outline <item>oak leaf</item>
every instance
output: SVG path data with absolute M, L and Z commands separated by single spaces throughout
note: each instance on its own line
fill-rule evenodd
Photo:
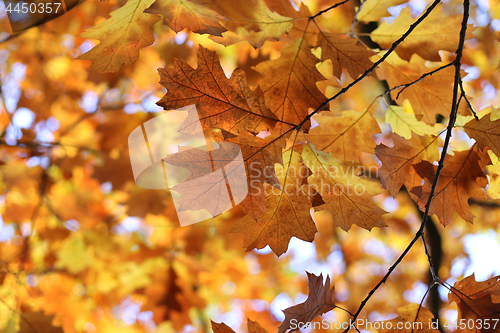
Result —
M 316 86 L 316 81 L 326 80 L 318 71 L 315 66 L 319 59 L 312 54 L 310 45 L 305 39 L 301 38 L 294 41 L 292 45 L 280 50 L 281 54 L 280 58 L 263 62 L 256 66 L 255 70 L 264 76 L 259 85 L 263 90 L 267 107 L 273 112 L 280 121 L 272 132 L 274 134 L 283 134 L 302 122 L 309 115 L 308 108 L 316 109 L 327 99 Z M 310 127 L 310 120 L 303 125 L 303 129 L 306 130 Z
M 492 120 L 489 114 L 488 114 L 479 119 L 480 120 L 473 119 L 465 124 L 463 127 L 464 131 L 472 138 L 476 140 L 477 143 L 481 149 L 487 147 L 492 150 L 495 155 L 500 156 L 500 119 L 493 121 Z
M 209 37 L 216 42 L 226 46 L 242 41 L 247 41 L 253 46 L 258 48 L 262 46 L 266 40 L 270 39 L 279 40 L 282 35 L 289 32 L 292 29 L 293 23 L 292 17 L 283 16 L 269 8 L 264 0 L 244 0 L 226 1 L 208 0 L 206 6 L 214 11 L 224 18 L 221 24 L 228 30 L 222 33 L 222 37 L 213 36 Z
M 340 116 L 332 116 L 327 112 L 319 116 L 312 118 L 320 125 L 311 129 L 306 136 L 308 141 L 318 149 L 331 154 L 335 158 L 347 161 L 354 161 L 359 162 L 359 154 L 362 152 L 373 153 L 376 145 L 372 136 L 381 132 L 379 125 L 370 112 L 360 112 L 352 111 L 342 111 Z
M 329 59 L 332 61 L 333 69 L 333 74 L 340 79 L 342 72 L 342 68 L 346 68 L 351 77 L 355 79 L 371 67 L 372 67 L 373 63 L 369 58 L 375 54 L 374 52 L 362 47 L 356 45 L 358 40 L 351 38 L 341 38 L 340 35 L 321 31 L 318 38 L 317 47 L 321 47 L 321 62 Z
M 394 143 L 394 147 L 388 147 L 382 144 L 378 145 L 375 149 L 376 155 L 382 163 L 382 167 L 379 171 L 379 176 L 382 184 L 391 194 L 395 198 L 398 194 L 400 189 L 404 184 L 408 191 L 417 186 L 421 186 L 422 179 L 412 166 L 422 161 L 434 162 L 439 158 L 438 143 L 438 137 L 433 137 L 413 135 L 411 139 L 407 140 L 395 133 L 391 133 L 391 137 Z
M 378 21 L 380 18 L 392 15 L 386 10 L 389 8 L 401 4 L 405 2 L 405 0 L 366 0 L 359 11 L 357 17 L 358 20 L 364 22 Z
M 423 22 L 421 22 L 405 40 L 399 44 L 396 50 L 397 54 L 402 58 L 409 61 L 413 54 L 417 54 L 426 60 L 435 61 L 441 61 L 438 51 L 443 50 L 453 52 L 457 50 L 459 39 L 457 33 L 461 27 L 462 15 L 456 15 L 448 17 L 443 17 L 442 12 L 443 5 L 439 3 Z M 372 40 L 383 48 L 388 48 L 408 30 L 411 24 L 415 23 L 417 19 L 411 17 L 410 7 L 406 7 L 400 13 L 392 24 L 383 23 L 375 30 L 370 35 Z M 468 25 L 466 38 L 472 38 L 472 25 Z
M 500 284 L 499 282 L 500 276 L 493 277 L 483 282 L 476 282 L 474 273 L 460 281 L 457 281 L 454 286 L 450 289 L 448 296 L 449 303 L 456 302 L 458 306 L 458 322 L 474 323 L 471 325 L 466 325 L 465 332 L 472 333 L 500 332 L 500 327 L 494 324 L 500 320 Z M 486 328 L 486 323 L 490 323 L 489 328 Z
M 280 182 L 280 189 L 265 183 L 263 187 L 265 198 L 266 211 L 257 219 L 247 216 L 237 221 L 232 228 L 231 233 L 244 233 L 244 245 L 248 251 L 254 248 L 261 249 L 268 245 L 279 256 L 286 252 L 291 238 L 295 237 L 311 243 L 317 230 L 310 213 L 310 209 L 317 198 L 317 193 L 307 185 L 307 178 L 310 174 L 310 170 L 303 164 L 299 153 L 288 150 L 283 155 L 284 165 L 275 164 L 276 174 Z
M 190 133 L 197 130 L 195 125 L 200 121 L 204 129 L 213 129 L 217 128 L 229 133 L 237 135 L 243 130 L 256 134 L 263 130 L 267 130 L 276 123 L 277 119 L 265 106 L 262 93 L 258 88 L 254 92 L 247 86 L 243 70 L 237 69 L 233 72 L 230 80 L 226 77 L 216 54 L 201 46 L 198 51 L 198 67 L 194 69 L 184 61 L 176 59 L 174 68 L 159 69 L 161 84 L 169 91 L 157 104 L 167 110 L 179 108 L 195 104 L 197 111 L 191 110 L 181 127 L 181 132 Z
M 129 0 L 124 6 L 111 13 L 111 17 L 105 21 L 84 31 L 79 37 L 91 39 L 99 39 L 100 43 L 92 49 L 78 58 L 94 60 L 91 68 L 99 72 L 115 72 L 119 70 L 122 65 L 129 65 L 135 62 L 138 58 L 140 49 L 150 45 L 154 42 L 154 38 L 152 30 L 152 26 L 157 23 L 161 18 L 157 15 L 143 13 L 145 9 L 149 7 L 154 0 Z
M 398 88 L 390 93 L 395 102 L 401 105 L 407 99 L 412 105 L 416 118 L 432 125 L 436 123 L 436 115 L 440 114 L 444 116 L 448 115 L 451 108 L 451 104 L 455 71 L 453 67 L 448 67 L 437 72 L 406 88 L 398 96 Z M 413 82 L 419 79 L 422 74 L 429 72 L 434 69 L 426 67 L 426 61 L 417 55 L 413 55 L 408 63 L 395 55 L 391 54 L 381 66 L 377 74 L 380 79 L 386 80 L 390 88 L 392 88 Z M 460 103 L 458 112 L 463 115 L 469 115 L 470 112 L 466 103 Z
M 217 323 L 211 320 L 211 324 L 213 332 L 216 333 L 236 333 L 232 329 L 225 324 L 223 323 Z M 257 321 L 253 321 L 249 319 L 247 319 L 247 321 L 248 333 L 267 333 L 267 331 L 263 328 L 260 325 Z
M 468 202 L 468 198 L 473 197 L 482 199 L 486 198 L 484 189 L 488 183 L 484 171 L 487 164 L 490 164 L 490 159 L 486 150 L 481 150 L 475 145 L 466 151 L 454 152 L 454 156 L 447 156 L 445 163 L 440 176 L 430 208 L 430 214 L 436 214 L 442 224 L 445 226 L 449 224 L 454 213 L 456 213 L 465 220 L 472 223 L 474 216 L 471 211 Z M 418 204 L 420 209 L 423 211 L 428 200 L 430 193 L 436 174 L 437 166 L 425 161 L 423 161 L 413 166 L 417 174 L 426 180 L 423 186 L 414 187 L 411 192 L 419 197 Z
M 305 164 L 312 171 L 312 175 L 308 179 L 310 186 L 316 190 L 321 196 L 325 203 L 315 208 L 317 211 L 326 209 L 331 212 L 336 226 L 341 227 L 344 231 L 348 231 L 351 227 L 354 224 L 365 229 L 370 230 L 374 227 L 382 227 L 386 226 L 381 216 L 387 212 L 376 205 L 372 198 L 376 195 L 381 194 L 383 190 L 380 185 L 372 181 L 358 177 L 363 168 L 358 164 L 345 162 L 335 159 L 330 155 L 315 149 L 313 146 L 309 145 L 304 148 L 302 155 Z
M 489 151 L 490 158 L 492 162 L 492 165 L 487 165 L 486 169 L 489 179 L 489 183 L 487 191 L 487 196 L 491 199 L 500 199 L 500 159 L 494 154 Z
M 431 126 L 421 121 L 418 121 L 408 100 L 407 100 L 401 104 L 404 106 L 400 106 L 390 105 L 386 111 L 385 122 L 391 125 L 392 132 L 397 134 L 408 140 L 412 138 L 412 133 L 422 136 L 423 135 L 438 135 L 438 130 L 437 125 Z M 409 109 L 411 113 L 405 111 Z
M 222 32 L 228 30 L 219 23 L 223 18 L 221 15 L 207 7 L 209 1 L 203 0 L 156 0 L 149 8 L 145 10 L 145 13 L 158 14 L 163 18 L 164 24 L 168 26 L 177 33 L 187 28 L 193 32 L 201 34 L 207 33 L 216 36 L 222 36 Z
M 330 287 L 330 278 L 327 274 L 326 280 L 323 284 L 323 275 L 321 274 L 317 276 L 306 271 L 308 278 L 309 294 L 305 302 L 296 305 L 283 310 L 285 318 L 279 327 L 278 333 L 291 332 L 297 331 L 299 328 L 291 329 L 291 321 L 295 319 L 297 323 L 308 323 L 313 321 L 318 316 L 330 311 L 336 307 L 334 295 L 334 286 Z
M 194 211 L 205 209 L 214 217 L 233 207 L 232 199 L 236 202 L 240 202 L 247 193 L 246 177 L 242 176 L 245 172 L 243 163 L 237 157 L 241 152 L 236 144 L 225 142 L 219 144 L 219 148 L 209 151 L 196 148 L 191 148 L 185 147 L 179 152 L 168 156 L 163 159 L 166 163 L 189 170 L 192 173 L 180 183 L 170 188 L 174 191 L 178 192 L 181 196 L 178 204 L 179 206 L 178 211 L 184 211 L 189 210 Z M 231 194 L 227 193 L 230 189 Z
M 248 191 L 249 195 L 239 204 L 246 214 L 255 219 L 258 219 L 266 211 L 264 189 L 264 183 L 274 186 L 279 189 L 281 188 L 280 182 L 275 172 L 274 167 L 276 163 L 283 165 L 283 159 L 282 146 L 284 146 L 284 140 L 276 135 L 270 135 L 263 139 L 252 135 L 247 132 L 243 132 L 238 137 L 228 138 L 224 141 L 237 144 L 241 148 L 247 174 Z M 212 135 L 218 141 L 222 140 L 222 134 Z
M 439 333 L 438 329 L 432 327 L 432 320 L 434 317 L 432 313 L 427 309 L 418 304 L 409 304 L 399 308 L 397 310 L 398 317 L 393 319 L 380 322 L 380 329 L 376 329 L 381 333 Z

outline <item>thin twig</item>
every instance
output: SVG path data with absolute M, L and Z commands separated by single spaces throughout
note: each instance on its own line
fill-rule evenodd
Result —
M 335 4 L 325 9 L 310 17 L 308 18 L 311 20 L 312 20 L 317 17 L 329 11 L 346 3 L 352 0 L 345 0 L 343 1 Z
M 420 237 L 425 243 L 424 236 L 424 232 L 426 223 L 429 216 L 430 208 L 437 186 L 440 175 L 443 168 L 452 132 L 456 119 L 458 107 L 457 98 L 458 100 L 458 88 L 459 90 L 461 60 L 462 56 L 469 14 L 469 0 L 464 0 L 464 10 L 462 24 L 460 34 L 459 44 L 456 52 L 457 56 L 453 62 L 455 69 L 455 80 L 453 89 L 452 106 L 450 113 L 450 120 L 447 129 L 445 141 L 443 148 L 441 157 L 436 171 L 436 175 L 430 191 L 429 198 L 425 206 L 425 210 L 421 225 L 414 237 L 404 251 L 390 268 L 386 274 L 372 290 L 368 294 L 366 298 L 361 303 L 352 320 L 355 321 L 368 301 L 381 285 L 385 283 L 388 278 Z M 427 251 L 427 256 L 431 273 L 435 281 L 439 279 L 434 271 L 433 264 L 429 254 Z M 433 5 L 437 5 L 438 1 L 433 3 Z M 426 11 L 428 16 L 429 10 Z
M 349 35 L 352 39 L 354 36 L 354 30 L 355 26 L 358 21 L 357 16 L 358 18 L 358 15 L 366 1 L 367 0 L 362 0 L 357 10 L 356 11 L 350 30 Z
M 398 45 L 406 39 L 411 33 L 433 10 L 442 0 L 435 0 L 419 18 L 416 22 L 410 25 L 409 29 L 397 40 L 393 43 L 391 47 L 384 55 L 359 77 L 345 87 L 332 97 L 328 99 L 306 117 L 296 128 L 302 127 L 311 117 L 320 111 L 325 107 L 331 102 L 348 91 L 359 82 L 369 75 L 370 73 L 374 71 L 376 67 L 385 61 L 386 58 L 396 49 Z

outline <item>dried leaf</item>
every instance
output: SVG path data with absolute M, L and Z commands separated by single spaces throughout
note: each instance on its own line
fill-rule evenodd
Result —
M 499 276 L 494 277 L 483 282 L 476 282 L 474 273 L 460 281 L 457 281 L 451 289 L 448 295 L 449 303 L 456 302 L 458 306 L 458 323 L 467 322 L 463 330 L 467 333 L 473 333 L 500 332 L 500 325 L 498 325 L 500 318 L 500 289 Z
M 391 137 L 394 143 L 394 147 L 388 147 L 382 144 L 375 147 L 376 155 L 382 163 L 382 167 L 379 171 L 379 176 L 382 184 L 391 194 L 394 198 L 398 195 L 400 188 L 404 185 L 408 191 L 417 186 L 421 186 L 422 182 L 422 178 L 417 174 L 413 166 L 422 161 L 434 162 L 439 159 L 438 142 L 437 136 L 433 138 L 426 136 L 422 137 L 414 134 L 411 139 L 407 140 L 397 134 L 391 133 Z
M 291 307 L 284 310 L 285 318 L 279 327 L 278 333 L 291 332 L 297 331 L 299 329 L 291 329 L 291 321 L 294 320 L 297 322 L 305 323 L 310 322 L 318 316 L 330 311 L 336 307 L 334 295 L 334 286 L 330 287 L 330 278 L 328 275 L 324 284 L 323 283 L 323 275 L 316 276 L 306 271 L 308 277 L 309 293 L 306 301 Z
M 486 150 L 481 150 L 475 145 L 466 151 L 455 152 L 453 156 L 447 156 L 443 170 L 442 170 L 430 208 L 430 214 L 436 214 L 443 225 L 445 226 L 449 224 L 454 213 L 458 214 L 462 218 L 468 222 L 472 223 L 474 216 L 471 211 L 468 202 L 469 197 L 473 197 L 482 199 L 487 197 L 484 190 L 487 184 L 487 179 L 484 173 L 486 166 L 491 162 Z M 419 197 L 418 204 L 420 209 L 423 211 L 428 200 L 433 182 L 434 182 L 437 166 L 425 161 L 423 161 L 413 166 L 417 174 L 426 180 L 423 186 L 415 187 L 410 191 Z

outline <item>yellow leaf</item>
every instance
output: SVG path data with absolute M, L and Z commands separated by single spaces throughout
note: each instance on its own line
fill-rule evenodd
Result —
M 366 0 L 358 14 L 357 19 L 360 21 L 365 22 L 378 21 L 380 18 L 390 16 L 390 13 L 386 10 L 389 8 L 406 2 L 406 0 Z
M 57 255 L 58 258 L 56 264 L 56 268 L 65 268 L 71 273 L 75 274 L 79 273 L 85 269 L 91 264 L 91 260 L 88 254 L 86 245 L 82 239 L 76 238 L 69 238 L 64 240 L 61 248 L 58 250 Z
M 134 63 L 138 58 L 140 49 L 150 45 L 154 42 L 154 37 L 152 31 L 152 26 L 161 19 L 158 15 L 144 13 L 144 10 L 150 6 L 154 0 L 129 0 L 124 6 L 111 13 L 111 18 L 83 32 L 79 37 L 91 39 L 99 39 L 101 42 L 88 52 L 80 56 L 79 59 L 87 59 L 94 60 L 91 68 L 99 72 L 115 72 L 119 70 L 122 65 L 129 65 Z
M 336 159 L 330 155 L 315 149 L 312 145 L 307 145 L 304 149 L 302 155 L 305 164 L 313 173 L 308 179 L 310 186 L 316 190 L 324 200 L 325 204 L 315 208 L 315 210 L 322 210 L 326 209 L 331 212 L 336 225 L 346 231 L 354 224 L 365 229 L 370 230 L 374 227 L 382 227 L 386 226 L 381 217 L 386 212 L 375 204 L 372 198 L 376 195 L 380 194 L 384 191 L 381 186 L 375 182 L 357 176 L 363 169 L 360 164 L 344 162 Z
M 437 135 L 441 126 L 436 125 L 430 126 L 422 121 L 418 121 L 415 114 L 405 112 L 405 107 L 391 105 L 387 110 L 385 119 L 391 126 L 392 131 L 408 140 L 412 138 L 412 132 L 418 135 Z M 408 100 L 404 100 L 403 104 L 409 104 Z
M 402 58 L 409 61 L 413 54 L 417 54 L 426 60 L 435 61 L 441 61 L 438 51 L 443 50 L 451 52 L 455 52 L 458 46 L 458 33 L 461 27 L 462 15 L 456 15 L 448 17 L 443 17 L 442 12 L 442 4 L 439 4 L 423 22 L 419 24 L 407 38 L 400 44 L 396 50 L 397 54 Z M 410 9 L 406 7 L 401 12 L 394 22 L 390 24 L 384 22 L 375 30 L 371 34 L 371 39 L 383 48 L 388 48 L 408 30 L 411 24 L 415 23 L 416 19 L 411 17 Z M 466 38 L 472 38 L 472 25 L 468 25 Z

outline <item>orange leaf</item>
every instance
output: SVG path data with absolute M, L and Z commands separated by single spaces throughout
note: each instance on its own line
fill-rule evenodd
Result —
M 231 232 L 244 234 L 244 245 L 248 251 L 254 248 L 261 249 L 268 245 L 279 256 L 287 251 L 289 241 L 293 236 L 305 241 L 312 242 L 317 231 L 309 210 L 317 199 L 316 194 L 307 184 L 307 178 L 310 174 L 310 170 L 302 163 L 299 154 L 290 150 L 283 155 L 284 165 L 276 164 L 275 168 L 280 184 L 280 189 L 265 183 L 263 187 L 265 198 L 266 211 L 257 219 L 248 216 L 237 221 L 232 228 Z
M 495 155 L 500 156 L 500 119 L 495 121 L 491 121 L 489 115 L 485 115 L 479 120 L 473 119 L 464 125 L 463 128 L 468 135 L 475 140 L 481 149 L 487 147 L 491 149 Z
M 174 68 L 159 69 L 161 84 L 169 91 L 157 104 L 168 110 L 196 104 L 197 114 L 192 114 L 192 109 L 183 124 L 183 132 L 190 133 L 194 130 L 190 125 L 197 122 L 193 119 L 200 119 L 203 128 L 218 128 L 233 134 L 239 134 L 243 129 L 255 134 L 263 130 L 267 130 L 276 123 L 277 119 L 264 105 L 262 95 L 260 90 L 253 91 L 247 86 L 243 70 L 238 69 L 233 72 L 231 78 L 227 80 L 216 54 L 201 46 L 198 51 L 198 67 L 194 69 L 184 61 L 176 59 Z
M 299 38 L 293 42 L 293 44 L 281 50 L 281 57 L 277 59 L 263 62 L 256 66 L 254 69 L 265 77 L 258 83 L 264 92 L 265 99 L 265 103 L 281 122 L 277 124 L 277 128 L 273 130 L 273 134 L 281 134 L 289 130 L 292 126 L 300 124 L 309 114 L 308 109 L 311 108 L 316 109 L 327 99 L 316 86 L 316 82 L 325 79 L 318 71 L 315 66 L 319 59 L 312 54 L 309 43 L 304 38 Z M 309 121 L 303 125 L 305 131 L 311 126 Z
M 500 275 L 483 282 L 476 282 L 474 274 L 460 281 L 457 281 L 448 294 L 449 303 L 456 302 L 458 306 L 458 323 L 465 321 L 468 325 L 466 324 L 464 330 L 468 333 L 473 333 L 500 332 L 500 326 L 498 323 L 500 319 L 500 282 L 499 284 Z
M 466 151 L 455 152 L 453 156 L 447 156 L 436 189 L 435 194 L 430 207 L 430 214 L 436 214 L 442 224 L 446 226 L 450 223 L 453 214 L 456 213 L 465 220 L 472 223 L 474 217 L 468 204 L 468 200 L 471 196 L 485 200 L 486 196 L 484 189 L 488 183 L 484 172 L 486 165 L 491 162 L 486 150 L 481 151 L 475 144 L 472 148 Z M 418 204 L 420 209 L 423 211 L 428 200 L 433 182 L 434 182 L 437 166 L 425 161 L 423 161 L 413 166 L 415 170 L 420 177 L 425 178 L 425 184 L 422 186 L 415 187 L 410 191 L 419 197 Z
M 451 103 L 453 91 L 452 86 L 454 82 L 454 67 L 449 67 L 439 71 L 402 91 L 398 98 L 398 88 L 390 93 L 392 97 L 400 106 L 406 98 L 409 100 L 417 118 L 431 125 L 436 123 L 436 115 L 440 114 L 444 116 L 448 115 L 451 109 Z M 381 69 L 377 73 L 379 79 L 386 80 L 390 88 L 410 83 L 419 79 L 422 74 L 432 71 L 434 69 L 426 67 L 426 61 L 417 55 L 413 55 L 408 63 L 393 54 L 381 65 Z M 470 112 L 466 103 L 460 103 L 459 109 L 459 113 L 463 115 L 469 115 Z
M 340 79 L 342 72 L 342 68 L 346 69 L 352 78 L 356 78 L 363 73 L 373 65 L 373 63 L 369 58 L 375 54 L 375 52 L 366 49 L 357 45 L 357 40 L 352 38 L 341 38 L 339 35 L 320 31 L 319 38 L 317 45 L 322 48 L 321 57 L 321 62 L 329 59 L 332 61 L 333 69 L 333 74 Z
M 432 138 L 425 136 L 419 136 L 414 133 L 410 140 L 407 140 L 395 133 L 390 133 L 395 146 L 391 148 L 381 144 L 375 147 L 376 155 L 382 163 L 382 167 L 379 171 L 380 180 L 384 188 L 388 189 L 392 196 L 395 198 L 404 184 L 409 192 L 414 187 L 422 185 L 422 179 L 412 166 L 423 160 L 433 162 L 439 158 L 438 145 L 437 137 Z
M 331 154 L 335 158 L 347 161 L 354 161 L 359 162 L 359 155 L 361 152 L 374 153 L 375 142 L 372 136 L 381 132 L 380 128 L 370 112 L 343 111 L 340 117 L 334 116 L 330 116 L 328 112 L 323 113 L 322 116 L 312 118 L 318 122 L 319 126 L 312 128 L 306 136 L 308 141 L 313 144 L 318 149 Z

